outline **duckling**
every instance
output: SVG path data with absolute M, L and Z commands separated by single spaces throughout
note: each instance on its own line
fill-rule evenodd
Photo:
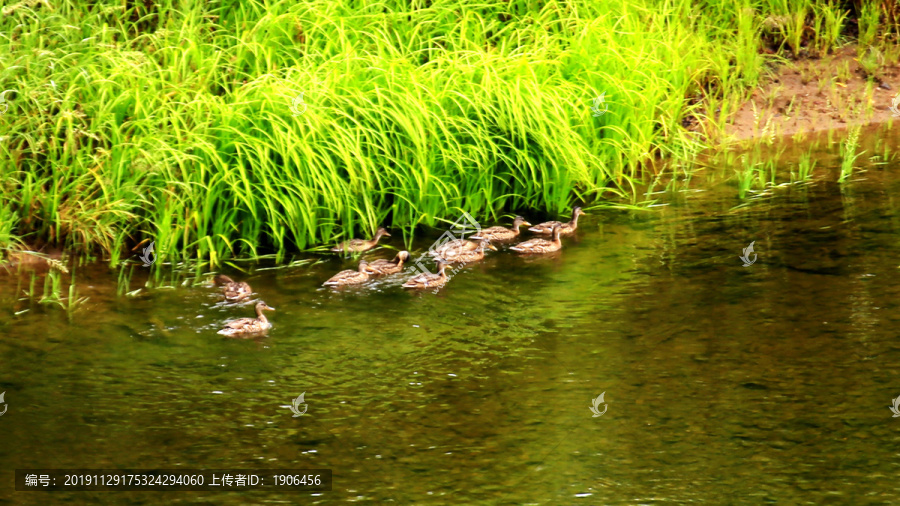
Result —
M 263 314 L 263 310 L 276 310 L 264 302 L 260 302 L 255 305 L 257 318 L 241 318 L 227 323 L 224 329 L 218 331 L 218 334 L 229 336 L 238 336 L 252 334 L 258 334 L 266 331 L 272 327 L 271 323 L 267 319 Z
M 444 258 L 451 263 L 469 263 L 478 261 L 484 258 L 486 248 L 497 252 L 497 248 L 490 244 L 490 238 L 484 238 L 479 242 L 478 242 L 475 250 L 466 250 L 464 249 L 450 250 Z
M 519 236 L 520 232 L 519 228 L 523 225 L 528 226 L 532 225 L 520 216 L 516 216 L 513 225 L 512 229 L 510 229 L 500 226 L 491 227 L 483 230 L 478 234 L 470 238 L 475 239 L 487 238 L 492 241 L 502 241 L 511 240 Z
M 369 279 L 369 274 L 366 270 L 368 263 L 364 260 L 359 263 L 358 270 L 355 271 L 351 269 L 342 271 L 338 273 L 324 283 L 323 286 L 338 286 L 358 284 L 363 283 Z
M 537 254 L 553 252 L 561 249 L 561 245 L 560 236 L 562 228 L 560 224 L 555 224 L 552 228 L 552 236 L 553 240 L 549 241 L 545 239 L 537 238 L 522 242 L 510 248 L 510 249 L 519 253 L 530 254 Z
M 438 288 L 444 285 L 448 279 L 445 270 L 449 263 L 439 259 L 437 260 L 438 274 L 428 273 L 421 273 L 407 280 L 402 286 L 404 288 L 420 289 L 431 288 Z
M 331 249 L 332 252 L 362 252 L 367 251 L 375 247 L 382 236 L 392 237 L 391 236 L 384 227 L 379 227 L 375 235 L 372 240 L 353 239 L 342 243 Z
M 558 221 L 552 221 L 541 223 L 529 228 L 530 231 L 540 234 L 551 234 L 554 225 L 559 225 L 561 235 L 570 235 L 574 233 L 577 228 L 577 223 L 578 217 L 584 213 L 580 207 L 575 207 L 573 210 L 573 217 L 571 221 L 567 223 L 563 223 Z
M 377 276 L 382 275 L 387 275 L 397 273 L 403 271 L 403 264 L 409 257 L 409 251 L 402 251 L 397 254 L 393 260 L 378 259 L 372 262 L 367 265 L 366 270 L 369 274 Z
M 244 282 L 236 282 L 226 275 L 219 274 L 215 276 L 215 283 L 221 287 L 225 297 L 225 299 L 231 302 L 237 302 L 246 299 L 252 294 L 252 290 L 248 283 Z

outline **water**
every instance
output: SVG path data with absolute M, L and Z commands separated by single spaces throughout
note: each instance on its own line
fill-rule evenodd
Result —
M 561 504 L 741 503 L 884 504 L 896 502 L 900 424 L 888 408 L 900 392 L 900 293 L 898 248 L 900 179 L 895 166 L 871 169 L 844 187 L 830 183 L 778 188 L 740 208 L 733 183 L 690 184 L 708 191 L 671 191 L 653 212 L 589 211 L 559 255 L 529 260 L 501 251 L 457 274 L 440 293 L 409 294 L 398 287 L 409 273 L 362 288 L 336 291 L 319 285 L 334 273 L 355 265 L 334 258 L 312 267 L 259 271 L 243 278 L 273 307 L 273 330 L 262 340 L 233 340 L 215 334 L 226 319 L 253 315 L 252 304 L 225 307 L 212 287 L 196 286 L 144 291 L 135 297 L 116 297 L 115 278 L 99 265 L 78 271 L 80 292 L 91 300 L 69 320 L 64 311 L 15 301 L 16 275 L 0 276 L 3 307 L 30 310 L 16 317 L 8 309 L 0 319 L 1 385 L 9 411 L 0 420 L 3 436 L 1 502 L 9 504 L 85 503 L 138 504 L 178 503 Z M 11 492 L 12 469 L 25 468 L 332 468 L 334 491 L 321 493 L 228 492 L 57 492 L 46 494 Z M 738 257 L 752 240 L 759 259 L 747 268 Z M 305 392 L 306 415 L 293 418 L 290 400 Z M 607 412 L 593 418 L 591 400 L 605 392 Z M 392 257 L 392 250 L 378 250 L 366 258 Z

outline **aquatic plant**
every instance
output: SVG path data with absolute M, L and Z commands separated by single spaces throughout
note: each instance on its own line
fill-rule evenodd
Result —
M 746 153 L 741 156 L 741 169 L 735 169 L 738 185 L 738 195 L 740 199 L 746 198 L 755 178 L 756 172 L 754 163 L 750 162 L 748 155 Z
M 812 152 L 808 151 L 800 155 L 797 165 L 798 172 L 796 181 L 805 181 L 811 179 L 814 168 L 817 163 L 817 160 L 812 160 Z M 792 182 L 794 181 L 794 176 L 793 171 L 791 172 Z
M 43 287 L 40 293 L 36 291 L 39 275 L 34 269 L 29 273 L 30 279 L 29 288 L 26 293 L 27 297 L 19 300 L 26 300 L 30 302 L 36 302 L 42 305 L 58 307 L 66 311 L 71 319 L 75 311 L 83 307 L 88 297 L 79 297 L 77 287 L 75 269 L 70 272 L 63 262 L 53 259 L 47 259 L 42 255 L 31 252 L 24 252 L 21 254 L 38 256 L 46 260 L 50 268 L 43 276 Z M 63 277 L 64 273 L 69 275 L 67 287 Z
M 839 178 L 839 182 L 844 182 L 852 173 L 854 163 L 858 157 L 864 152 L 856 153 L 859 143 L 859 137 L 862 126 L 857 126 L 849 129 L 847 139 L 840 144 L 841 166 L 841 173 Z

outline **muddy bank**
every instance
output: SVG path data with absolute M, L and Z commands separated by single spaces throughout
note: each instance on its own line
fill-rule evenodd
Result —
M 714 127 L 706 130 L 719 141 L 728 142 L 845 128 L 858 125 L 880 124 L 900 119 L 890 108 L 900 92 L 900 65 L 882 65 L 871 79 L 864 68 L 871 61 L 878 62 L 884 56 L 876 52 L 866 53 L 859 59 L 855 45 L 819 59 L 806 59 L 788 62 L 778 67 L 773 76 L 766 80 L 727 122 L 724 134 L 716 133 Z

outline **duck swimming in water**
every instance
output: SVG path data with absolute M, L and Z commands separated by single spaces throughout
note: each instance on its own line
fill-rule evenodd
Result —
M 341 286 L 359 284 L 366 282 L 369 278 L 369 274 L 366 270 L 368 263 L 364 260 L 359 263 L 358 270 L 349 269 L 339 272 L 324 283 L 323 286 Z
M 260 302 L 255 305 L 257 318 L 241 318 L 227 323 L 224 329 L 218 331 L 218 334 L 229 336 L 240 336 L 258 334 L 265 332 L 273 326 L 271 324 L 263 314 L 264 309 L 274 311 L 275 309 L 269 306 L 264 302 Z
M 584 213 L 580 207 L 575 207 L 573 210 L 573 217 L 571 221 L 566 223 L 555 221 L 544 222 L 529 228 L 530 231 L 540 234 L 551 234 L 552 230 L 555 225 L 560 226 L 560 235 L 570 235 L 574 233 L 577 228 L 578 217 Z
M 531 239 L 518 244 L 509 249 L 524 254 L 538 254 L 554 252 L 561 249 L 561 245 L 560 234 L 561 226 L 557 224 L 552 227 L 552 241 L 540 238 Z
M 372 240 L 354 239 L 342 243 L 331 249 L 334 252 L 362 252 L 370 250 L 376 246 L 381 237 L 386 236 L 390 237 L 391 236 L 384 227 L 379 227 L 375 235 Z
M 445 270 L 449 263 L 439 259 L 437 262 L 438 270 L 439 268 L 438 274 L 428 273 L 421 273 L 407 280 L 402 286 L 404 288 L 419 289 L 434 288 L 438 288 L 444 285 L 448 279 Z
M 511 240 L 519 236 L 520 232 L 519 228 L 523 225 L 528 226 L 532 225 L 520 216 L 516 216 L 511 229 L 500 226 L 496 226 L 485 229 L 476 235 L 472 236 L 471 239 L 479 239 L 486 238 L 492 241 L 502 241 Z
M 436 248 L 428 250 L 428 254 L 433 257 L 444 258 L 449 255 L 457 254 L 462 251 L 473 251 L 478 248 L 479 243 L 470 240 L 462 239 L 455 239 L 442 244 L 441 244 Z
M 461 248 L 447 251 L 443 258 L 449 262 L 454 263 L 470 263 L 483 259 L 485 254 L 485 249 L 490 249 L 497 252 L 497 248 L 490 244 L 490 239 L 484 238 L 479 242 L 473 243 L 476 245 L 474 250 Z
M 397 273 L 402 271 L 404 262 L 409 258 L 409 251 L 401 251 L 391 260 L 382 259 L 376 260 L 368 264 L 365 269 L 370 275 L 381 276 Z
M 215 276 L 215 283 L 220 286 L 224 294 L 226 300 L 232 302 L 237 302 L 248 298 L 252 293 L 251 287 L 245 282 L 235 282 L 230 277 L 220 274 Z

